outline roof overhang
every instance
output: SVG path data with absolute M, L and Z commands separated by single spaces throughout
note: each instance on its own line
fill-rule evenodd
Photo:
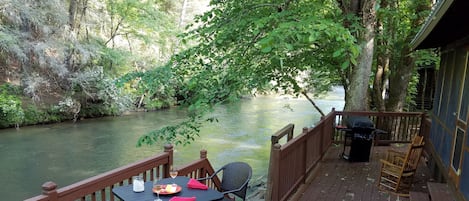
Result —
M 431 13 L 420 30 L 411 42 L 412 49 L 421 49 L 441 47 L 463 38 L 469 34 L 469 26 L 468 22 L 469 18 L 469 0 L 440 0 L 434 7 Z

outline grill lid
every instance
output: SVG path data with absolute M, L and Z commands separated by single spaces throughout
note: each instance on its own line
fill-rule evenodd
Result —
M 368 117 L 362 116 L 349 116 L 346 120 L 346 126 L 349 128 L 354 129 L 358 128 L 359 129 L 370 129 L 374 130 L 375 129 L 374 124 Z

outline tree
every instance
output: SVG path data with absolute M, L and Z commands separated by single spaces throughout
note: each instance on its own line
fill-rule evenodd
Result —
M 317 94 L 331 86 L 341 81 L 338 77 L 346 72 L 349 65 L 356 64 L 358 50 L 351 32 L 342 26 L 343 16 L 334 1 L 293 1 L 242 0 L 238 1 L 212 1 L 211 10 L 196 18 L 193 26 L 184 36 L 182 41 L 191 46 L 176 55 L 171 61 L 170 65 L 173 69 L 175 82 L 180 87 L 177 92 L 181 98 L 180 104 L 188 105 L 192 119 L 202 121 L 206 111 L 210 111 L 211 107 L 217 104 L 236 99 L 242 95 L 261 93 L 265 91 L 273 91 L 298 95 L 313 91 Z M 153 132 L 141 138 L 140 143 L 150 143 L 155 139 L 173 140 L 163 136 L 173 136 L 184 138 L 184 134 L 177 135 L 173 132 L 182 128 L 163 128 L 158 132 Z M 314 75 L 323 78 L 329 82 L 320 82 L 308 78 Z M 196 131 L 196 127 L 185 127 Z
M 410 42 L 416 34 L 420 26 L 424 21 L 430 10 L 431 1 L 425 0 L 403 1 L 392 0 L 382 0 L 380 4 L 377 37 L 378 48 L 376 52 L 376 67 L 372 91 L 373 101 L 377 110 L 382 111 L 402 111 L 407 103 L 406 99 L 409 95 L 409 84 L 413 76 L 415 76 L 415 61 L 425 59 L 424 57 L 415 55 L 410 48 Z M 426 57 L 427 60 L 432 58 Z
M 344 86 L 346 92 L 345 103 L 345 110 L 350 110 L 365 111 L 369 109 L 368 91 L 375 44 L 375 27 L 377 18 L 376 17 L 376 0 L 338 0 L 339 5 L 343 12 L 343 15 L 347 16 L 347 21 L 345 21 L 345 27 L 353 31 L 357 39 L 357 43 L 360 47 L 360 53 L 356 65 L 351 66 L 348 76 L 345 78 L 348 82 Z
M 271 3 L 273 1 L 240 1 L 232 2 L 216 1 L 211 5 L 213 9 L 196 19 L 196 23 L 202 23 L 202 26 L 196 28 L 188 33 L 187 38 L 199 41 L 195 46 L 180 54 L 177 58 L 177 68 L 196 75 L 207 71 L 219 71 L 221 77 L 230 83 L 237 82 L 248 83 L 244 85 L 233 84 L 232 89 L 250 90 L 255 89 L 259 91 L 272 90 L 297 94 L 310 89 L 325 89 L 318 82 L 316 86 L 308 85 L 307 79 L 302 79 L 302 73 L 336 72 L 347 68 L 350 63 L 355 63 L 357 48 L 349 31 L 343 28 L 340 22 L 333 21 L 341 16 L 339 10 L 335 9 L 333 2 L 315 1 L 278 1 Z M 332 73 L 327 77 L 334 77 Z M 330 86 L 330 82 L 323 84 Z M 179 73 L 184 75 L 184 71 Z

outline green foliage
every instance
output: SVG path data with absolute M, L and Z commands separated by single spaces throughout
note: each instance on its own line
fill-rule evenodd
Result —
M 33 105 L 29 105 L 28 107 L 24 109 L 24 120 L 23 124 L 26 125 L 33 125 L 41 123 L 55 123 L 70 119 L 70 117 L 64 116 L 62 112 L 61 112 L 57 109 L 53 107 L 49 109 L 45 110 L 39 109 Z
M 71 79 L 72 85 L 74 90 L 72 95 L 79 97 L 82 101 L 82 105 L 87 105 L 87 100 L 91 100 L 91 103 L 98 103 L 104 110 L 99 112 L 103 114 L 119 114 L 128 109 L 130 104 L 130 99 L 121 89 L 116 86 L 115 80 L 110 78 L 104 73 L 103 68 L 99 67 L 87 69 L 82 72 L 78 73 Z
M 80 116 L 86 117 L 89 118 L 94 118 L 99 117 L 116 115 L 120 115 L 121 113 L 118 108 L 112 105 L 103 107 L 101 104 L 97 103 L 89 103 L 87 104 L 82 106 L 82 108 L 80 112 Z M 68 119 L 72 119 L 69 115 Z
M 131 65 L 132 59 L 131 60 L 132 55 L 127 51 L 120 49 L 108 48 L 104 46 L 101 47 L 101 48 L 99 60 L 97 62 L 93 63 L 98 66 L 103 66 L 104 71 L 110 76 L 118 76 L 128 72 L 130 63 Z
M 117 86 L 122 87 L 126 86 L 128 83 L 127 87 L 134 89 L 133 95 L 137 100 L 140 96 L 145 95 L 145 103 L 147 109 L 159 109 L 163 107 L 167 107 L 174 104 L 175 90 L 176 87 L 174 81 L 173 72 L 169 66 L 161 66 L 145 72 L 132 72 L 128 73 L 117 80 Z
M 22 123 L 24 119 L 24 113 L 22 108 L 21 107 L 21 101 L 17 96 L 13 95 L 10 94 L 11 88 L 8 84 L 0 85 L 0 127 L 8 127 L 14 125 L 18 126 L 18 125 Z
M 54 98 L 72 97 L 82 104 L 85 109 L 94 102 L 98 108 L 100 103 L 103 109 L 90 109 L 99 113 L 118 114 L 129 107 L 129 100 L 114 84 L 114 78 L 133 70 L 141 71 L 166 62 L 173 52 L 176 36 L 178 32 L 176 20 L 177 4 L 169 0 L 115 0 L 65 1 L 3 0 L 1 4 L 0 17 L 0 55 L 1 63 L 17 82 L 21 82 L 23 92 L 36 103 L 41 104 L 53 94 Z M 89 72 L 101 67 L 101 77 Z M 160 98 L 157 102 L 161 102 L 166 105 L 171 99 Z
M 106 6 L 110 19 L 111 29 L 110 38 L 106 44 L 112 40 L 113 45 L 119 41 L 127 41 L 130 50 L 137 49 L 140 55 L 146 55 L 145 61 L 149 58 L 153 58 L 160 62 L 165 62 L 173 52 L 175 36 L 180 32 L 176 25 L 175 13 L 171 12 L 172 2 L 157 0 L 150 0 L 146 1 L 136 0 L 106 0 Z M 160 49 L 160 51 L 156 51 L 153 49 Z M 161 58 L 154 58 L 159 56 Z
M 138 141 L 137 146 L 141 146 L 145 144 L 150 146 L 156 142 L 162 142 L 169 143 L 177 145 L 186 145 L 195 140 L 195 137 L 199 137 L 199 133 L 201 125 L 201 116 L 192 116 L 192 117 L 176 125 L 166 126 L 158 130 L 152 131 L 140 137 Z
M 410 43 L 420 28 L 423 21 L 430 12 L 430 2 L 427 0 L 409 0 L 403 1 L 387 0 L 381 1 L 381 5 L 377 11 L 378 17 L 378 31 L 376 35 L 377 46 L 375 54 L 376 64 L 384 68 L 384 76 L 380 79 L 384 82 L 379 84 L 383 86 L 387 79 L 394 80 L 389 82 L 388 93 L 392 96 L 386 100 L 386 105 L 390 109 L 397 109 L 397 105 L 409 104 L 398 109 L 405 109 L 413 108 L 413 97 L 416 93 L 416 85 L 418 82 L 418 74 L 412 69 L 424 66 L 435 65 L 438 60 L 437 55 L 431 50 L 424 50 L 413 52 L 410 49 Z M 402 97 L 407 93 L 406 100 L 400 100 L 392 97 Z M 404 82 L 409 82 L 402 86 L 403 81 L 400 77 L 405 77 Z M 409 91 L 403 91 L 401 87 L 405 86 Z M 384 92 L 375 93 L 375 97 L 380 97 L 379 94 Z M 415 61 L 415 65 L 410 61 Z
M 198 121 L 204 121 L 203 115 L 212 110 L 213 106 L 228 101 L 236 100 L 241 95 L 274 90 L 281 93 L 290 93 L 298 95 L 307 90 L 313 90 L 318 93 L 324 91 L 334 84 L 338 83 L 337 72 L 347 69 L 350 65 L 355 64 L 359 52 L 355 39 L 350 32 L 342 26 L 342 17 L 333 0 L 325 1 L 314 0 L 290 1 L 286 4 L 282 1 L 258 0 L 241 0 L 237 1 L 211 1 L 211 10 L 197 17 L 187 33 L 183 34 L 182 39 L 189 47 L 183 50 L 173 57 L 169 65 L 173 74 L 168 82 L 175 86 L 176 94 L 179 98 L 180 104 L 188 106 L 191 117 L 188 121 L 178 125 L 165 127 L 146 135 L 139 142 L 149 144 L 156 140 L 175 141 L 184 144 L 192 140 L 192 135 L 185 136 L 184 132 L 196 131 L 199 125 Z M 146 93 L 150 87 L 141 87 Z M 311 76 L 322 79 L 311 80 Z M 157 73 L 151 76 L 157 78 Z M 141 80 L 146 80 L 140 74 Z
M 213 98 L 219 100 L 232 94 L 238 94 L 255 89 L 259 91 L 272 90 L 298 94 L 305 89 L 299 86 L 308 83 L 308 77 L 301 79 L 302 73 L 315 73 L 331 76 L 329 78 L 338 77 L 331 73 L 326 73 L 348 68 L 350 64 L 356 64 L 356 58 L 359 52 L 354 38 L 349 31 L 342 26 L 340 12 L 335 6 L 333 1 L 293 1 L 285 6 L 283 1 L 276 2 L 258 0 L 256 1 L 238 1 L 234 2 L 218 1 L 212 2 L 212 10 L 197 18 L 193 30 L 186 34 L 186 40 L 193 40 L 198 42 L 191 48 L 180 54 L 176 59 L 176 73 L 187 79 L 181 81 L 190 88 L 194 86 L 199 86 L 218 95 L 203 98 Z M 328 88 L 332 82 L 310 82 L 307 88 Z M 205 91 L 196 89 L 192 91 Z
M 439 69 L 440 59 L 439 53 L 434 49 L 426 49 L 424 50 L 419 50 L 414 52 L 414 57 L 415 55 L 416 59 L 415 63 L 417 67 L 422 67 L 434 65 L 437 70 Z
M 46 113 L 39 110 L 38 109 L 38 108 L 31 105 L 24 110 L 24 124 L 27 125 L 33 125 L 38 123 L 39 122 L 46 122 L 44 121 Z
M 416 107 L 416 105 L 415 98 L 418 92 L 417 90 L 417 86 L 419 82 L 419 74 L 416 72 L 414 72 L 408 87 L 405 103 L 406 103 L 406 108 L 403 108 L 407 111 L 415 111 Z

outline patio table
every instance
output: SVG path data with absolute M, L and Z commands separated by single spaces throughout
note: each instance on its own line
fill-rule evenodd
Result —
M 183 197 L 196 197 L 196 201 L 206 201 L 219 200 L 223 198 L 223 194 L 218 191 L 209 188 L 208 190 L 192 189 L 187 187 L 187 184 L 190 179 L 191 178 L 183 176 L 179 176 L 174 179 L 168 178 L 158 180 L 158 184 L 171 184 L 175 183 L 182 188 L 180 192 L 174 194 L 168 195 L 164 195 L 160 194 L 159 198 L 165 201 L 169 201 L 172 197 L 176 196 Z M 157 194 L 153 192 L 153 181 L 148 181 L 144 183 L 145 187 L 145 191 L 141 192 L 134 192 L 131 184 L 123 186 L 116 187 L 112 189 L 113 194 L 122 200 L 127 201 L 153 201 L 157 198 Z

